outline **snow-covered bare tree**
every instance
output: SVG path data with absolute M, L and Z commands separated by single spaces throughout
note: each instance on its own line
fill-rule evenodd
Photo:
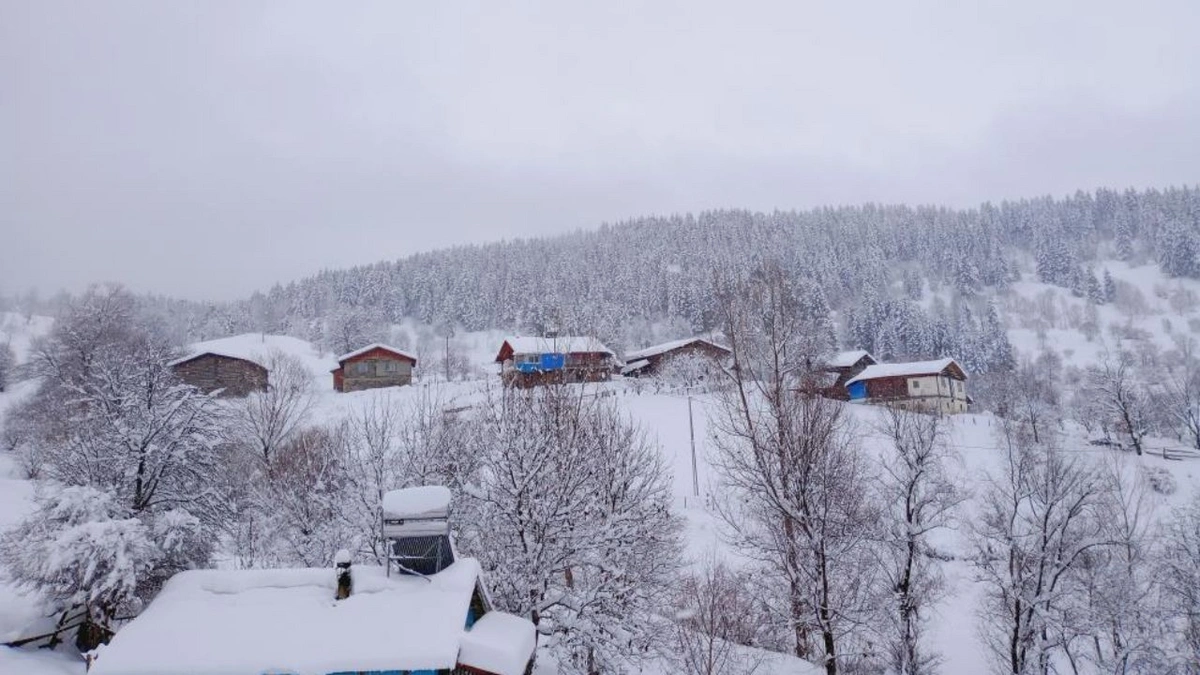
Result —
M 1150 431 L 1151 411 L 1144 385 L 1137 377 L 1137 368 L 1132 354 L 1122 349 L 1115 352 L 1108 351 L 1102 354 L 1100 362 L 1089 370 L 1088 386 L 1093 395 L 1103 404 L 1104 413 L 1111 425 L 1138 455 L 1144 454 L 1143 440 Z
M 222 490 L 226 468 L 218 443 L 223 431 L 221 414 L 215 400 L 176 380 L 167 364 L 177 353 L 147 321 L 138 321 L 134 298 L 120 288 L 95 288 L 67 307 L 50 334 L 35 343 L 31 359 L 32 373 L 40 379 L 36 394 L 13 413 L 24 432 L 20 441 L 26 451 L 33 450 L 40 475 L 66 485 L 89 489 L 88 494 L 104 494 L 104 511 L 90 511 L 84 521 L 103 522 L 97 529 L 122 528 L 151 544 L 160 553 L 143 565 L 140 561 L 122 572 L 124 588 L 150 589 L 168 573 L 207 561 L 209 543 L 230 514 L 228 495 Z M 78 534 L 84 520 L 54 517 L 52 510 L 66 508 L 51 498 L 48 508 L 35 511 L 21 527 L 53 542 Z M 85 606 L 93 623 L 102 626 L 113 617 L 111 603 Z M 83 596 L 107 582 L 100 576 L 85 574 L 79 579 Z M 56 602 L 73 602 L 76 597 L 42 586 Z M 101 542 L 93 555 L 125 555 Z M 90 630 L 80 638 L 87 643 L 104 636 L 103 631 Z M 175 542 L 186 546 L 186 554 L 174 555 Z M 33 576 L 25 580 L 38 587 L 44 579 Z
M 1188 337 L 1181 341 L 1178 349 L 1169 356 L 1163 399 L 1172 425 L 1180 427 L 1186 432 L 1193 447 L 1200 449 L 1200 347 L 1193 338 Z
M 0 343 L 0 393 L 4 392 L 12 381 L 16 364 L 16 356 L 8 342 Z
M 267 391 L 250 393 L 234 410 L 230 431 L 234 442 L 240 445 L 248 445 L 266 463 L 270 463 L 271 457 L 279 446 L 289 441 L 306 423 L 315 398 L 313 376 L 301 360 L 289 354 L 276 350 L 268 354 L 264 364 L 270 374 Z
M 883 454 L 879 482 L 884 528 L 879 549 L 881 566 L 892 601 L 891 621 L 885 638 L 891 670 L 898 675 L 922 675 L 935 672 L 938 659 L 928 645 L 924 630 L 930 608 L 943 594 L 943 577 L 938 562 L 939 558 L 930 541 L 931 532 L 952 525 L 952 511 L 966 497 L 950 479 L 945 464 L 952 459 L 946 444 L 944 422 L 940 416 L 889 408 L 884 411 L 878 426 L 879 433 L 890 441 L 891 448 Z
M 786 589 L 784 604 L 794 655 L 819 662 L 829 675 L 835 675 L 853 656 L 866 652 L 864 628 L 880 619 L 870 554 L 878 519 L 867 490 L 868 476 L 852 422 L 842 403 L 804 393 L 814 390 L 813 365 L 821 362 L 823 348 L 794 309 L 789 284 L 771 269 L 722 289 L 725 332 L 734 356 L 711 421 L 715 454 L 712 460 L 722 493 L 719 510 L 730 544 L 771 570 Z
M 984 637 L 993 654 L 996 672 L 1017 675 L 1048 673 L 1055 653 L 1062 653 L 1061 637 L 1072 632 L 1061 623 L 1065 603 L 1079 595 L 1074 574 L 1088 553 L 1109 544 L 1102 515 L 1105 483 L 1096 468 L 1077 456 L 1072 457 L 1049 443 L 1035 444 L 1013 424 L 1005 424 L 999 437 L 1004 463 L 998 475 L 991 475 L 981 496 L 980 511 L 972 533 L 979 573 L 986 592 L 980 612 Z
M 758 634 L 761 630 L 752 586 L 744 575 L 711 554 L 699 561 L 695 569 L 685 574 L 680 581 L 674 605 L 676 623 L 671 654 L 679 672 L 688 675 L 751 675 L 762 664 L 762 654 L 745 647 L 757 644 Z
M 346 440 L 345 445 L 346 497 L 343 503 L 343 514 L 355 536 L 358 546 L 355 552 L 360 558 L 382 564 L 386 556 L 378 533 L 382 517 L 382 502 L 384 493 L 403 486 L 399 441 L 401 422 L 398 408 L 388 391 L 375 393 L 348 418 L 343 432 Z
M 473 518 L 463 523 L 462 546 L 479 559 L 491 583 L 493 597 L 501 608 L 531 618 L 566 673 L 614 672 L 659 644 L 670 582 L 676 570 L 679 552 L 678 523 L 670 512 L 670 477 L 658 449 L 614 404 L 577 385 L 552 385 L 529 390 L 509 389 L 479 410 L 472 448 L 484 462 L 478 487 L 469 491 Z
M 1187 675 L 1200 675 L 1200 495 L 1196 495 L 1188 504 L 1177 511 L 1169 522 L 1163 540 L 1164 544 L 1159 569 L 1164 589 L 1165 606 L 1170 627 L 1170 644 L 1164 645 L 1169 652 L 1168 657 L 1175 671 Z

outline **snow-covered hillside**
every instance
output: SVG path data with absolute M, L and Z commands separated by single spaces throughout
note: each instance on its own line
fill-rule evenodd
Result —
M 711 395 L 701 394 L 690 397 L 677 393 L 655 393 L 645 382 L 622 381 L 586 386 L 589 395 L 606 397 L 616 403 L 657 441 L 673 472 L 674 509 L 684 518 L 686 554 L 693 562 L 713 554 L 736 562 L 738 557 L 724 545 L 719 522 L 708 506 L 715 479 L 711 465 L 711 413 L 716 403 Z M 211 350 L 239 355 L 259 354 L 275 350 L 297 357 L 311 372 L 315 394 L 312 423 L 332 423 L 382 403 L 401 409 L 434 390 L 445 407 L 460 409 L 480 404 L 499 383 L 494 373 L 471 380 L 445 383 L 431 373 L 414 386 L 343 394 L 334 393 L 329 373 L 334 356 L 300 339 L 257 334 L 248 334 L 190 346 L 189 351 Z M 972 500 L 958 508 L 956 528 L 937 533 L 937 545 L 951 557 L 945 564 L 948 591 L 931 616 L 931 641 L 944 657 L 944 673 L 986 673 L 989 658 L 980 637 L 976 617 L 982 595 L 967 536 L 975 515 Z M 1067 423 L 1057 431 L 1062 449 L 1091 461 L 1117 461 L 1136 474 L 1142 465 L 1169 473 L 1178 488 L 1172 496 L 1154 495 L 1160 516 L 1200 492 L 1200 460 L 1169 461 L 1151 453 L 1141 457 L 1091 445 L 1082 431 Z M 950 418 L 949 442 L 956 458 L 951 467 L 952 478 L 976 493 L 1000 464 L 996 418 L 989 414 L 969 414 Z M 33 633 L 47 625 L 35 600 L 7 585 L 0 584 L 0 638 L 9 639 Z M 24 479 L 12 457 L 0 452 L 0 527 L 9 526 L 27 512 L 36 483 Z M 0 672 L 81 674 L 83 666 L 66 655 L 0 649 Z M 1095 354 L 1083 348 L 1090 343 L 1076 328 L 1067 327 L 1054 339 L 1035 345 L 1022 342 L 1029 328 L 1013 328 L 1014 341 L 1026 349 L 1052 347 L 1082 366 Z M 1173 307 L 1157 288 L 1170 283 L 1145 270 L 1113 268 L 1113 275 L 1156 301 L 1147 307 L 1148 315 L 1163 318 Z M 879 458 L 888 444 L 877 430 L 881 412 L 876 408 L 847 404 L 861 434 L 864 454 Z M 456 336 L 457 347 L 482 369 L 489 362 L 501 335 L 490 331 Z M 818 669 L 788 656 L 771 654 L 758 672 L 764 675 L 809 675 Z M 9 335 L 23 356 L 31 338 L 51 325 L 48 319 L 39 318 Z M 1014 293 L 1025 299 L 1062 290 L 1032 284 L 1015 286 Z M 0 410 L 30 390 L 28 383 L 0 396 Z M 1166 347 L 1171 335 L 1158 320 L 1150 333 Z M 695 454 L 693 450 L 689 419 L 694 426 Z M 1072 303 L 1074 298 L 1057 297 L 1055 302 Z M 1190 318 L 1194 307 L 1180 317 Z

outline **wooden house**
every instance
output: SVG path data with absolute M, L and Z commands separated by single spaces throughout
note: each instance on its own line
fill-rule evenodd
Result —
M 412 381 L 412 372 L 417 363 L 416 357 L 396 348 L 376 343 L 361 348 L 338 357 L 338 367 L 332 370 L 334 389 L 339 392 L 351 392 L 374 388 L 409 385 Z
M 864 350 L 851 350 L 841 352 L 836 354 L 826 361 L 822 368 L 823 375 L 820 395 L 840 400 L 849 400 L 846 383 L 869 366 L 878 364 L 877 360 L 868 352 Z
M 720 363 L 731 358 L 732 354 L 730 349 L 705 338 L 695 337 L 668 342 L 627 353 L 625 357 L 626 364 L 620 372 L 624 375 L 634 377 L 657 375 L 665 365 L 678 358 L 691 357 L 698 357 L 709 359 L 715 363 Z
M 846 389 L 849 400 L 892 405 L 908 409 L 949 414 L 966 412 L 970 401 L 965 387 L 967 375 L 952 357 L 929 361 L 870 365 L 846 381 Z
M 546 337 L 511 337 L 504 340 L 494 361 L 499 364 L 501 377 L 505 383 L 517 386 L 532 386 L 549 383 L 592 382 L 610 380 L 617 366 L 616 355 L 599 340 L 586 336 L 550 336 Z
M 210 349 L 174 361 L 169 364 L 175 376 L 183 382 L 196 387 L 205 393 L 218 392 L 218 396 L 231 397 L 244 397 L 254 392 L 267 391 L 269 375 L 267 368 L 255 359 L 244 355 L 237 355 Z

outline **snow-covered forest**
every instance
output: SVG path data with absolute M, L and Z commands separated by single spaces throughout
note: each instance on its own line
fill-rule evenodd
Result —
M 1007 201 L 968 210 L 890 205 L 827 208 L 804 212 L 758 213 L 734 210 L 638 219 L 562 236 L 457 247 L 351 269 L 326 271 L 307 279 L 279 285 L 238 303 L 219 305 L 156 301 L 180 338 L 193 340 L 251 331 L 295 335 L 338 351 L 405 319 L 468 330 L 501 329 L 532 334 L 551 328 L 570 334 L 595 334 L 619 349 L 635 349 L 651 341 L 665 325 L 671 337 L 719 329 L 713 283 L 769 262 L 781 267 L 813 308 L 833 311 L 842 344 L 865 349 L 884 359 L 956 353 L 974 374 L 1005 365 L 1002 322 L 992 306 L 1017 279 L 1034 279 L 1069 290 L 1096 305 L 1115 301 L 1137 305 L 1102 268 L 1101 261 L 1159 265 L 1167 277 L 1194 278 L 1200 275 L 1200 189 L 1184 187 L 1143 191 L 1102 189 L 1066 197 Z
M 141 611 L 173 573 L 192 568 L 325 567 L 343 547 L 362 565 L 380 562 L 380 497 L 393 488 L 440 483 L 456 493 L 456 545 L 479 560 L 498 608 L 531 618 L 541 635 L 537 673 L 853 673 L 1200 673 L 1200 189 L 1084 193 L 973 209 L 866 207 L 769 214 L 730 211 L 638 220 L 559 237 L 451 249 L 311 277 L 229 305 L 183 302 L 101 285 L 74 297 L 8 296 L 0 329 L 0 524 L 3 534 L 0 635 L 6 642 L 69 624 L 54 662 L 18 649 L 0 649 L 0 667 L 79 673 L 81 663 L 57 658 L 95 649 Z M 593 334 L 625 352 L 665 338 L 713 333 L 732 348 L 735 367 L 669 370 L 656 379 L 507 390 L 487 367 L 502 334 L 548 330 Z M 954 356 L 970 374 L 975 414 L 943 417 L 810 397 L 821 363 L 838 348 L 865 348 L 883 360 Z M 220 399 L 179 382 L 168 366 L 194 341 L 253 331 L 259 335 L 273 386 L 243 399 Z M 338 395 L 329 386 L 330 357 L 379 339 L 414 349 L 421 358 L 416 386 Z

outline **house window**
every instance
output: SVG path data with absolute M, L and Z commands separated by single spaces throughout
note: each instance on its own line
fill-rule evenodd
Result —
M 914 389 L 919 389 L 920 387 L 920 383 L 918 380 L 914 380 L 911 382 L 913 390 Z

